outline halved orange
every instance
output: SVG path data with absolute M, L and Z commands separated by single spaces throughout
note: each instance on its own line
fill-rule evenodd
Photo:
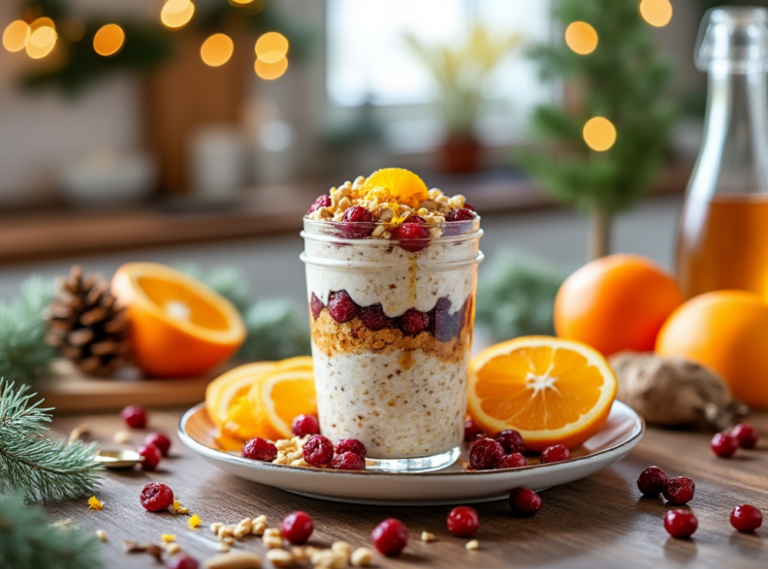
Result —
M 468 402 L 468 412 L 484 431 L 492 434 L 507 429 L 517 430 L 522 436 L 528 449 L 538 452 L 554 444 L 562 444 L 571 449 L 578 447 L 600 430 L 607 420 L 617 389 L 616 376 L 603 356 L 592 348 L 582 343 L 545 336 L 530 336 L 517 338 L 491 347 L 480 353 L 471 363 Z
M 291 421 L 300 414 L 317 414 L 317 405 L 313 369 L 297 368 L 282 369 L 278 368 L 271 372 L 262 376 L 254 384 L 248 394 L 248 401 L 255 418 L 260 422 L 267 422 L 273 430 L 279 434 L 281 438 L 291 438 Z
M 112 291 L 120 304 L 126 307 L 131 326 L 130 337 L 133 357 L 137 365 L 148 375 L 162 377 L 179 377 L 200 375 L 227 359 L 236 352 L 246 337 L 246 328 L 236 308 L 226 299 L 195 278 L 166 266 L 154 263 L 128 263 L 118 269 L 112 281 Z
M 411 207 L 415 207 L 421 202 L 429 199 L 428 188 L 421 178 L 412 172 L 401 168 L 387 168 L 378 170 L 366 179 L 363 190 L 367 193 L 377 188 L 384 188 L 396 198 L 398 203 L 407 205 Z

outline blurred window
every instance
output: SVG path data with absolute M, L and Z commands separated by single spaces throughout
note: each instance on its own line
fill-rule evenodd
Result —
M 433 99 L 435 86 L 431 77 L 403 39 L 404 33 L 412 33 L 424 43 L 449 44 L 463 39 L 475 22 L 487 27 L 491 33 L 502 35 L 521 33 L 523 44 L 548 40 L 552 32 L 549 0 L 328 0 L 327 28 L 328 48 L 327 85 L 330 102 L 341 107 L 357 106 L 367 101 L 379 106 L 425 104 Z M 539 82 L 535 66 L 525 58 L 519 46 L 496 70 L 498 80 L 490 98 L 506 102 L 513 109 L 524 114 L 535 104 L 550 97 L 552 90 Z

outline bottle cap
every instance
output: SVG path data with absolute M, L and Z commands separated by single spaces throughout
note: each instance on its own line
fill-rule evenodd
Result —
M 762 7 L 734 6 L 713 8 L 707 11 L 701 22 L 694 53 L 694 60 L 697 68 L 702 71 L 708 71 L 713 64 L 726 65 L 731 72 L 742 73 L 757 69 L 768 70 L 768 9 Z

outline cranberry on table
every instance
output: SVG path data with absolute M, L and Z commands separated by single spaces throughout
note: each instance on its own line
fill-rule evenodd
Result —
M 145 509 L 152 512 L 162 511 L 167 509 L 173 504 L 174 498 L 173 491 L 166 485 L 162 483 L 148 483 L 142 490 L 140 497 L 140 502 Z
M 280 528 L 282 537 L 289 541 L 292 545 L 300 545 L 307 542 L 314 530 L 313 521 L 311 517 L 306 513 L 302 511 L 297 511 L 286 516 L 283 521 Z
M 331 468 L 338 470 L 347 470 L 354 471 L 365 470 L 365 459 L 361 456 L 352 452 L 345 452 L 340 454 L 336 454 L 331 461 Z
M 310 214 L 322 207 L 330 207 L 332 204 L 332 200 L 329 194 L 320 195 L 310 207 L 307 213 Z
M 570 459 L 570 452 L 562 443 L 545 448 L 542 452 L 540 458 L 541 463 L 551 463 L 563 461 Z
M 274 444 L 260 437 L 256 437 L 246 442 L 241 449 L 241 457 L 250 459 L 270 462 L 276 458 L 277 454 L 277 449 Z
M 747 533 L 753 532 L 762 525 L 763 517 L 761 511 L 752 505 L 744 504 L 736 507 L 732 512 L 730 518 L 731 525 L 740 532 Z
M 497 433 L 494 438 L 502 445 L 507 454 L 518 453 L 522 453 L 526 450 L 522 436 L 517 431 L 510 429 Z
M 158 432 L 154 432 L 147 435 L 144 441 L 146 445 L 153 444 L 158 448 L 163 456 L 167 456 L 169 452 L 171 445 L 171 441 L 169 437 L 163 433 Z
M 306 442 L 303 447 L 303 458 L 310 466 L 319 467 L 329 466 L 333 458 L 334 452 L 333 445 L 329 439 L 321 435 L 312 435 Z
M 345 290 L 340 291 L 335 291 L 330 293 L 328 305 L 328 309 L 331 316 L 337 323 L 343 323 L 351 320 L 358 315 L 358 307 Z
M 669 510 L 666 514 L 664 520 L 664 526 L 666 530 L 673 538 L 682 539 L 688 538 L 694 534 L 698 527 L 698 521 L 695 515 L 691 511 L 677 510 Z
M 504 455 L 504 450 L 502 446 L 498 441 L 488 438 L 482 438 L 471 444 L 469 454 L 470 466 L 476 470 L 490 470 L 496 468 L 498 463 Z
M 414 308 L 411 308 L 398 318 L 398 323 L 402 331 L 406 334 L 414 336 L 417 335 L 427 329 L 429 325 L 429 315 Z
M 199 565 L 197 560 L 187 555 L 178 554 L 169 558 L 166 564 L 166 569 L 198 569 Z
M 465 424 L 464 439 L 466 442 L 470 442 L 474 441 L 477 437 L 483 434 L 480 428 L 472 418 L 465 420 Z
M 382 307 L 381 304 L 375 304 L 360 309 L 359 315 L 362 322 L 368 329 L 375 332 L 388 328 L 393 327 L 394 323 L 393 319 L 387 316 Z
M 418 216 L 411 216 L 392 230 L 392 237 L 398 241 L 401 248 L 407 251 L 415 253 L 421 251 L 429 245 L 429 241 L 430 235 L 424 219 Z
M 389 557 L 395 556 L 401 553 L 407 544 L 408 538 L 408 532 L 406 527 L 401 521 L 394 518 L 389 518 L 380 523 L 373 531 L 371 535 L 372 542 L 378 551 L 382 554 Z
M 450 511 L 447 517 L 447 527 L 452 534 L 458 537 L 472 537 L 477 533 L 479 526 L 479 513 L 474 509 L 467 506 L 459 506 Z
M 520 453 L 512 453 L 503 456 L 498 462 L 496 468 L 498 469 L 513 468 L 517 468 L 524 467 L 528 465 L 527 459 Z
M 637 480 L 637 487 L 644 496 L 650 498 L 657 497 L 662 492 L 664 483 L 667 481 L 668 477 L 666 473 L 660 468 L 656 466 L 650 466 L 641 473 Z
M 127 426 L 133 429 L 141 429 L 145 427 L 147 423 L 147 412 L 145 408 L 137 405 L 129 405 L 122 410 L 121 415 Z
M 301 414 L 294 418 L 291 425 L 291 431 L 294 436 L 302 437 L 302 438 L 308 435 L 313 435 L 320 434 L 319 419 L 314 415 L 309 415 Z
M 515 515 L 519 517 L 530 517 L 536 514 L 542 506 L 542 501 L 539 495 L 535 492 L 526 488 L 518 488 L 511 491 L 509 498 L 509 505 Z
M 310 301 L 310 308 L 314 319 L 317 320 L 319 317 L 324 306 L 323 302 L 313 293 L 312 293 Z
M 731 433 L 737 440 L 740 447 L 746 449 L 754 449 L 758 439 L 758 434 L 755 428 L 750 425 L 743 423 L 737 425 L 732 429 Z
M 145 459 L 140 463 L 142 470 L 149 471 L 153 471 L 156 469 L 162 458 L 162 452 L 155 444 L 149 444 L 138 447 L 137 453 Z
M 345 439 L 341 439 L 336 442 L 334 446 L 334 450 L 336 454 L 342 454 L 348 452 L 354 453 L 363 458 L 368 454 L 365 446 L 360 440 L 349 438 Z
M 711 450 L 718 456 L 722 458 L 730 458 L 736 451 L 739 445 L 738 440 L 732 435 L 725 433 L 718 433 L 711 439 L 710 446 Z
M 664 482 L 662 490 L 663 495 L 670 504 L 677 505 L 685 505 L 693 499 L 695 492 L 695 484 L 692 479 L 685 477 L 673 477 Z
M 365 207 L 358 205 L 354 205 L 346 210 L 342 218 L 343 223 L 339 223 L 342 236 L 348 239 L 363 239 L 367 237 L 372 233 L 373 227 L 373 218 L 371 213 Z

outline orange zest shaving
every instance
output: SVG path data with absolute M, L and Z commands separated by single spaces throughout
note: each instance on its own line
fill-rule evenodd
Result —
M 94 496 L 93 495 L 90 499 L 89 497 L 88 504 L 89 510 L 99 511 L 103 509 L 104 505 L 104 503 L 99 500 Z

